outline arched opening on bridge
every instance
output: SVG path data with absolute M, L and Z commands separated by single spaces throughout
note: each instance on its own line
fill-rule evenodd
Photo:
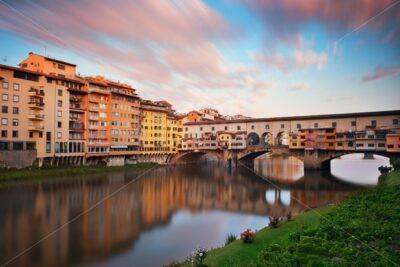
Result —
M 253 132 L 249 133 L 249 134 L 247 138 L 247 144 L 250 146 L 255 146 L 260 144 L 260 138 L 258 134 L 254 132 Z
M 289 140 L 288 135 L 287 133 L 282 131 L 283 132 L 279 132 L 276 137 L 276 141 L 275 144 L 280 145 L 288 145 Z
M 262 134 L 261 139 L 261 144 L 264 145 L 273 145 L 273 137 L 272 133 L 268 132 L 266 132 Z

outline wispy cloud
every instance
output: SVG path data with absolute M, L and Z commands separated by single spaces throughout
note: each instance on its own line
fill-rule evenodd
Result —
M 294 49 L 291 54 L 269 53 L 270 54 L 264 53 L 262 54 L 258 53 L 254 53 L 250 54 L 251 58 L 257 62 L 263 64 L 268 67 L 276 68 L 286 72 L 294 69 L 301 68 L 307 68 L 311 66 L 315 66 L 319 71 L 327 67 L 328 61 L 328 57 L 327 53 L 323 52 L 318 52 L 308 49 L 309 50 L 301 49 Z
M 347 1 L 327 0 L 323 1 L 319 0 L 234 0 L 233 2 L 242 4 L 254 12 L 260 19 L 264 25 L 266 41 L 292 43 L 296 36 L 300 30 L 313 22 L 319 22 L 324 29 L 327 35 L 331 38 L 331 42 L 363 24 L 370 19 L 395 2 L 397 0 L 383 0 L 379 1 L 371 0 L 351 0 Z M 386 12 L 384 15 L 377 18 L 368 25 L 369 29 L 372 29 L 373 33 L 380 34 L 381 37 L 390 36 L 384 40 L 400 41 L 400 37 L 393 34 L 399 32 L 400 28 L 398 12 Z
M 308 82 L 302 82 L 300 83 L 296 83 L 289 86 L 288 89 L 290 91 L 304 91 L 308 90 L 309 86 Z
M 400 67 L 396 66 L 388 67 L 377 66 L 373 71 L 369 73 L 362 77 L 362 81 L 365 82 L 383 79 L 387 77 L 400 75 Z

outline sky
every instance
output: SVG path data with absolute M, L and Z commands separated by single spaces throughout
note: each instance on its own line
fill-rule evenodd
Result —
M 102 75 L 110 79 L 131 84 L 143 99 L 170 101 L 178 112 L 184 112 L 205 107 L 215 108 L 225 115 L 241 114 L 253 117 L 267 117 L 388 110 L 400 109 L 400 0 L 349 0 L 345 1 L 329 0 L 180 0 L 72 0 L 68 1 L 46 0 L 0 0 L 0 63 L 15 66 L 33 52 L 76 64 L 79 75 Z

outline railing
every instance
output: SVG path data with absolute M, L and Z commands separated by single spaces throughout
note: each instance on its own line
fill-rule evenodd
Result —
M 92 120 L 97 120 L 100 118 L 97 116 L 89 116 L 89 119 Z
M 30 119 L 36 119 L 43 120 L 44 118 L 44 114 L 29 114 L 28 117 Z
M 42 108 L 44 107 L 44 103 L 40 102 L 34 102 L 30 101 L 29 103 L 28 101 L 28 105 L 31 107 L 37 107 Z

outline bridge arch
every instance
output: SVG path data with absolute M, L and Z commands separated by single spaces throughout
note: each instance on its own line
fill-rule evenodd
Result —
M 261 136 L 261 145 L 273 145 L 273 134 L 270 132 L 264 132 Z
M 287 132 L 283 131 L 279 132 L 276 136 L 275 143 L 277 145 L 288 145 L 289 143 L 289 134 Z
M 258 134 L 254 132 L 252 132 L 248 134 L 247 139 L 247 145 L 251 146 L 255 146 L 260 144 L 260 138 Z

